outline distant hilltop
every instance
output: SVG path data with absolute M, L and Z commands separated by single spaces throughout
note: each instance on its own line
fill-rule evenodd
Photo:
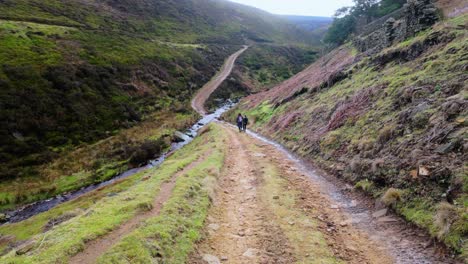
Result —
M 297 25 L 301 28 L 306 30 L 313 31 L 321 28 L 325 28 L 327 27 L 333 22 L 333 18 L 329 17 L 309 16 L 287 15 L 282 15 L 280 16 L 284 18 Z

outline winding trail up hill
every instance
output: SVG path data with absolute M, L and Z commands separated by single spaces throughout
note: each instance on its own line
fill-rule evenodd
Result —
M 242 53 L 248 49 L 248 45 L 243 48 L 230 56 L 223 65 L 219 72 L 206 84 L 198 91 L 196 95 L 192 100 L 191 104 L 193 109 L 197 112 L 202 115 L 206 115 L 205 104 L 210 96 L 225 80 L 231 73 L 235 63 L 237 59 Z

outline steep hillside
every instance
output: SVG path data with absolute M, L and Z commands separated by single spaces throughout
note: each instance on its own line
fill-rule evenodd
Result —
M 390 207 L 408 220 L 425 229 L 453 249 L 467 256 L 468 248 L 466 241 L 468 234 L 468 182 L 467 137 L 468 93 L 467 80 L 468 50 L 466 29 L 468 25 L 468 16 L 464 14 L 441 22 L 405 41 L 373 53 L 361 53 L 349 43 L 328 54 L 297 75 L 268 91 L 250 96 L 243 100 L 228 118 L 233 120 L 238 112 L 247 114 L 252 122 L 253 129 L 280 142 L 298 154 L 368 193 L 377 199 L 377 208 L 384 206 Z
M 327 17 L 302 16 L 286 15 L 282 16 L 292 23 L 296 24 L 298 27 L 311 32 L 314 37 L 316 45 L 320 45 L 328 29 L 332 23 L 334 19 Z
M 185 0 L 181 1 L 159 0 L 73 0 L 69 1 L 47 0 L 2 0 L 0 5 L 0 162 L 4 165 L 0 175 L 0 208 L 6 208 L 44 198 L 109 178 L 125 169 L 138 166 L 166 149 L 171 142 L 173 132 L 194 121 L 195 116 L 188 103 L 196 90 L 209 80 L 226 58 L 244 44 L 266 43 L 297 46 L 299 50 L 312 41 L 307 33 L 284 21 L 263 11 L 221 0 Z

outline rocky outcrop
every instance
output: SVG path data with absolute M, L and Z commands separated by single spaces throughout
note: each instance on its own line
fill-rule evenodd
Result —
M 432 26 L 438 20 L 437 9 L 431 0 L 408 0 L 408 3 L 404 5 L 404 7 L 380 19 L 375 21 L 368 25 L 362 30 L 361 34 L 354 39 L 354 44 L 359 51 L 373 54 L 404 40 L 415 35 L 420 32 Z

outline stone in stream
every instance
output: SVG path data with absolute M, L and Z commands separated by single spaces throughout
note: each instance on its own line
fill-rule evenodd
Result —
M 218 257 L 217 257 L 213 255 L 208 254 L 204 254 L 203 257 L 203 259 L 206 263 L 211 264 L 219 264 L 221 263 Z
M 190 138 L 187 135 L 179 131 L 178 131 L 174 132 L 175 143 L 176 142 L 183 142 L 188 140 Z

